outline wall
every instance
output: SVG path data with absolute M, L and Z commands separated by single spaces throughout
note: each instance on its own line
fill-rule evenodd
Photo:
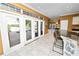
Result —
M 48 19 L 45 19 L 45 34 L 48 33 Z
M 1 32 L 0 35 L 0 55 L 3 54 L 2 42 L 1 38 L 2 39 L 1 37 Z
M 74 14 L 62 16 L 59 17 L 60 21 L 63 20 L 68 20 L 68 31 L 72 31 L 72 25 L 73 17 L 75 16 L 79 16 L 79 12 L 78 14 Z
M 48 33 L 48 21 L 51 19 L 47 17 L 36 11 L 32 9 L 30 9 L 30 8 L 19 3 L 9 3 L 17 7 L 25 10 L 31 13 L 33 13 L 42 17 L 44 17 L 45 24 L 46 22 L 47 24 L 45 26 L 45 34 Z
M 68 20 L 68 31 L 72 31 L 72 16 L 61 16 L 60 18 L 60 22 L 62 20 Z
M 49 24 L 55 24 L 56 22 L 56 20 L 55 19 L 51 19 L 50 21 L 49 19 Z

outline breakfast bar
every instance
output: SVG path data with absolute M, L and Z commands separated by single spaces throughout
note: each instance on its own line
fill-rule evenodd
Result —
M 63 51 L 63 55 L 71 56 L 72 55 L 79 55 L 79 50 L 78 52 L 79 48 L 79 33 L 75 32 L 70 32 L 63 30 L 61 31 L 60 32 L 61 38 L 63 39 L 64 45 Z
M 56 33 L 61 35 L 60 36 L 63 40 L 63 55 L 68 56 L 77 56 L 78 55 L 79 57 L 79 33 L 77 32 L 71 32 L 64 30 L 58 30 L 54 32 L 58 32 Z

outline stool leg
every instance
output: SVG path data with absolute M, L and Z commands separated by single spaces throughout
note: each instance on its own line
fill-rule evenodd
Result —
M 63 55 L 63 41 L 62 44 L 62 53 L 58 52 L 54 50 L 54 46 L 56 45 L 56 41 L 55 41 L 52 48 L 52 51 L 56 52 L 62 55 Z
M 62 55 L 63 55 L 64 43 L 62 40 Z

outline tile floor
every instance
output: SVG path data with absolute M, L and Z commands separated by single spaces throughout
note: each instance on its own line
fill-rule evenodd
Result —
M 49 32 L 49 33 L 45 35 L 45 36 L 38 39 L 31 43 L 27 45 L 26 45 L 23 47 L 7 55 L 8 56 L 63 56 L 61 55 L 60 54 L 53 51 L 52 50 L 53 43 L 54 41 L 53 32 Z

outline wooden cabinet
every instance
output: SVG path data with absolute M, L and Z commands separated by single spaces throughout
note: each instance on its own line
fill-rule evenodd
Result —
M 1 32 L 0 34 L 0 55 L 3 54 L 2 42 L 1 37 Z
M 74 18 L 73 16 L 73 22 L 72 23 L 73 25 L 78 24 L 79 24 L 79 16 L 75 16 Z
M 68 30 L 68 20 L 62 20 L 60 23 L 60 30 Z

